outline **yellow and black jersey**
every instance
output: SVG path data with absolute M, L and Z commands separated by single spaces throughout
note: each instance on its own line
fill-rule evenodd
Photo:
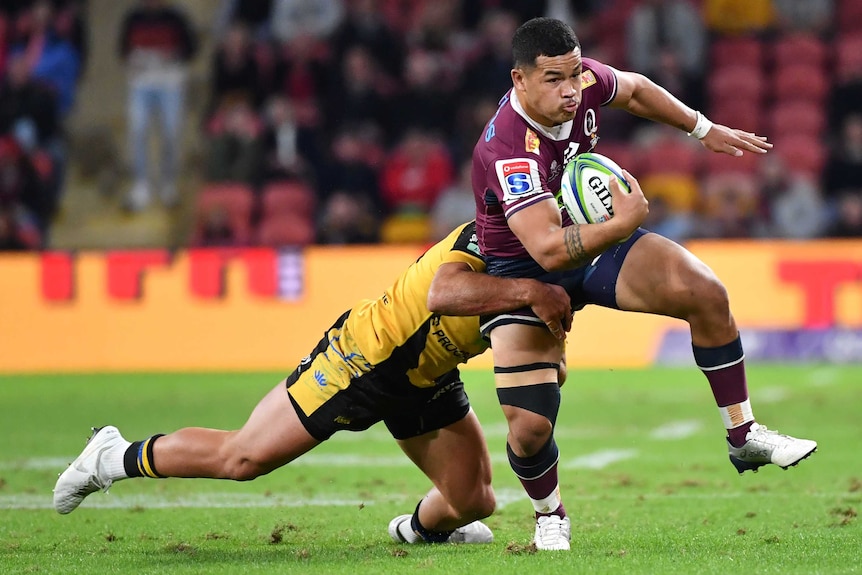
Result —
M 385 364 L 406 374 L 412 384 L 418 387 L 430 387 L 436 379 L 487 349 L 488 343 L 480 336 L 478 317 L 437 316 L 427 309 L 428 292 L 436 271 L 442 264 L 450 262 L 464 262 L 477 272 L 484 272 L 485 264 L 479 250 L 473 221 L 458 228 L 445 238 L 430 248 L 415 262 L 377 299 L 360 301 L 350 312 L 343 325 L 342 336 L 353 342 L 370 366 Z

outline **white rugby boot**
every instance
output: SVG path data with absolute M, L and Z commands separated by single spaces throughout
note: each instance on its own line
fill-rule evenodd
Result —
M 734 447 L 728 440 L 729 458 L 740 474 L 748 470 L 757 471 L 759 467 L 769 464 L 774 464 L 784 469 L 797 465 L 802 460 L 808 457 L 816 451 L 817 443 L 811 440 L 799 439 L 779 433 L 755 422 L 746 435 L 746 443 L 740 447 Z
M 492 531 L 483 523 L 477 520 L 464 526 L 455 529 L 446 541 L 448 543 L 480 544 L 491 543 L 494 539 Z M 388 531 L 390 536 L 394 542 L 401 543 L 417 544 L 426 543 L 417 533 L 414 538 L 405 537 L 400 528 L 404 524 L 404 530 L 413 533 L 410 524 L 412 518 L 412 514 L 406 514 L 395 517 L 389 524 Z
M 571 529 L 571 525 L 569 517 L 562 518 L 556 515 L 551 515 L 547 516 L 541 516 L 537 519 L 535 531 L 534 544 L 538 550 L 570 550 Z
M 88 495 L 99 490 L 106 491 L 116 479 L 125 477 L 125 473 L 120 471 L 124 452 L 131 443 L 124 439 L 117 428 L 112 425 L 93 429 L 93 433 L 82 452 L 58 478 L 53 491 L 53 504 L 56 511 L 61 514 L 67 514 L 76 509 Z M 110 467 L 107 460 L 111 458 Z

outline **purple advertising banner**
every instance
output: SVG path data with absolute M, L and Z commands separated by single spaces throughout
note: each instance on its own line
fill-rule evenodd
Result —
M 813 362 L 846 364 L 851 363 L 862 363 L 862 329 L 826 328 L 828 329 L 756 329 L 740 330 L 747 362 Z M 655 362 L 660 365 L 693 365 L 690 333 L 686 330 L 669 330 L 663 337 Z

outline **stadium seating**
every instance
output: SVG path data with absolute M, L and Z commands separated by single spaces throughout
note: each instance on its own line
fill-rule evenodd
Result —
M 773 151 L 781 156 L 785 163 L 792 171 L 815 176 L 819 175 L 826 161 L 827 153 L 825 146 L 822 140 L 804 135 L 795 134 L 783 137 L 774 141 L 775 146 Z
M 721 37 L 712 42 L 710 49 L 710 56 L 713 69 L 717 69 L 740 64 L 744 64 L 758 67 L 762 65 L 764 57 L 764 45 L 760 40 L 749 37 Z
M 862 68 L 862 32 L 856 30 L 854 34 L 843 35 L 837 38 L 834 48 L 835 56 L 835 71 L 836 79 L 840 81 L 853 75 L 857 75 Z
M 737 128 L 760 134 L 764 127 L 762 106 L 759 101 L 740 98 L 726 98 L 721 100 L 714 102 L 708 115 L 713 122 Z
M 860 22 L 862 22 L 862 3 L 858 0 L 839 0 L 837 4 L 835 21 L 838 31 L 842 33 L 846 32 L 853 33 L 858 33 L 860 28 Z
M 209 183 L 204 185 L 198 194 L 195 209 L 195 216 L 192 241 L 193 245 L 205 245 L 205 230 L 206 218 L 215 209 L 221 209 L 226 213 L 228 225 L 233 235 L 233 243 L 237 245 L 248 244 L 252 237 L 251 217 L 255 202 L 254 194 L 251 188 L 245 184 L 239 183 Z
M 315 219 L 316 198 L 312 189 L 302 182 L 294 181 L 280 181 L 268 184 L 263 189 L 261 199 L 261 217 L 257 232 L 257 241 L 262 245 L 272 246 L 297 245 L 306 245 L 314 242 L 316 236 Z
M 792 65 L 802 65 L 825 66 L 829 64 L 830 57 L 828 48 L 824 41 L 813 35 L 793 34 L 777 38 L 771 46 L 772 63 L 777 68 Z
M 770 137 L 774 139 L 781 139 L 787 136 L 798 134 L 814 138 L 821 138 L 827 122 L 826 115 L 823 106 L 804 100 L 779 101 L 769 112 Z
M 772 95 L 776 101 L 784 98 L 805 99 L 817 104 L 823 104 L 830 91 L 831 80 L 820 66 L 801 64 L 791 64 L 775 69 L 772 82 Z
M 766 93 L 766 84 L 764 80 L 762 71 L 759 66 L 742 63 L 715 69 L 707 78 L 707 87 L 710 103 L 715 104 L 723 100 L 732 99 L 740 99 L 749 101 L 760 102 Z
M 642 150 L 637 151 L 640 158 L 640 174 L 679 174 L 693 176 L 697 175 L 700 169 L 702 157 L 700 145 L 692 141 L 675 138 L 663 138 L 651 143 Z
M 742 156 L 738 157 L 722 153 L 711 153 L 706 154 L 704 162 L 704 171 L 707 177 L 711 175 L 725 173 L 734 173 L 753 174 L 758 171 L 761 155 L 756 153 L 750 153 L 746 152 Z

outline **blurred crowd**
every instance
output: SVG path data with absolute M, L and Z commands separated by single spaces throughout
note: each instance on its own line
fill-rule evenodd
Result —
M 79 79 L 86 64 L 88 49 L 86 24 L 81 14 L 80 3 L 74 0 L 4 0 L 0 6 L 0 250 L 37 249 L 45 244 L 62 192 L 68 152 L 64 121 L 74 104 Z
M 147 209 L 154 197 L 170 207 L 182 199 L 177 185 L 183 114 L 190 104 L 205 107 L 203 186 L 194 192 L 193 245 L 287 245 L 433 241 L 475 215 L 468 171 L 472 147 L 511 82 L 510 36 L 521 22 L 539 15 L 555 16 L 570 22 L 581 40 L 584 54 L 619 68 L 642 72 L 715 121 L 766 135 L 777 145 L 767 157 L 720 158 L 680 132 L 606 109 L 597 151 L 610 156 L 638 177 L 652 206 L 647 226 L 674 239 L 862 237 L 862 3 L 857 0 L 221 0 L 217 4 L 206 102 L 186 102 L 188 64 L 198 55 L 199 31 L 177 0 L 140 0 L 125 18 L 120 35 L 120 55 L 129 74 L 129 148 L 133 179 L 125 203 L 131 212 Z M 37 247 L 43 242 L 60 193 L 65 155 L 62 121 L 74 101 L 76 82 L 86 61 L 86 29 L 75 0 L 20 0 L 0 15 L 0 237 L 3 247 Z M 145 133 L 157 121 L 161 134 L 160 180 L 151 181 Z

